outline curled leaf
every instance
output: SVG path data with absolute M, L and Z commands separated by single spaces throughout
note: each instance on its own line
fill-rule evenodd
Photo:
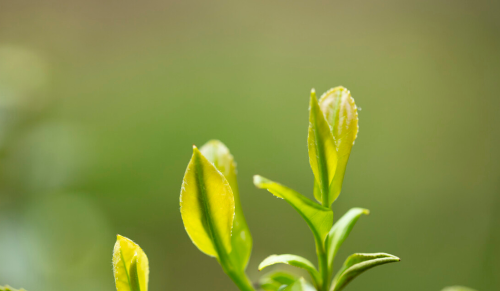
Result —
M 272 255 L 263 260 L 260 264 L 258 268 L 260 270 L 272 265 L 280 263 L 286 264 L 304 269 L 310 274 L 316 286 L 320 286 L 321 282 L 321 278 L 320 275 L 313 264 L 308 260 L 302 257 L 296 255 L 286 254 L 281 255 Z
M 338 155 L 338 161 L 334 179 L 330 186 L 330 195 L 333 203 L 340 193 L 345 172 L 351 149 L 357 136 L 359 128 L 358 123 L 358 114 L 356 105 L 350 93 L 346 88 L 339 86 L 324 93 L 319 100 L 319 106 L 330 126 L 335 144 L 335 148 Z
M 334 198 L 330 192 L 330 185 L 334 178 L 337 167 L 337 156 L 336 147 L 330 127 L 327 122 L 324 115 L 319 106 L 314 89 L 311 91 L 310 108 L 308 136 L 308 148 L 310 165 L 315 177 L 315 181 L 318 185 L 321 198 L 320 203 L 326 207 L 330 207 L 334 200 Z
M 217 140 L 211 140 L 201 147 L 200 151 L 224 176 L 228 182 L 232 190 L 234 197 L 235 212 L 231 240 L 232 251 L 229 255 L 236 268 L 243 270 L 245 269 L 250 258 L 252 247 L 252 237 L 244 216 L 240 200 L 237 179 L 237 172 L 236 163 L 228 148 L 221 142 Z
M 287 187 L 258 175 L 254 176 L 254 184 L 259 188 L 266 189 L 274 195 L 285 200 L 294 208 L 295 208 L 304 219 L 309 226 L 317 240 L 322 244 L 325 240 L 327 234 L 333 223 L 333 213 L 331 209 L 324 207 L 295 191 Z
M 376 266 L 393 262 L 398 262 L 401 260 L 397 257 L 389 254 L 382 253 L 366 254 L 361 253 L 357 253 L 350 256 L 345 262 L 342 268 L 338 272 L 333 281 L 332 287 L 331 291 L 339 291 L 343 289 L 346 285 L 356 277 L 365 271 Z
M 352 208 L 342 217 L 336 222 L 330 231 L 326 240 L 326 246 L 328 258 L 328 264 L 330 271 L 333 264 L 333 261 L 340 247 L 351 231 L 357 221 L 362 214 L 368 215 L 369 213 L 368 209 L 356 208 Z
M 284 272 L 279 271 L 277 272 L 270 273 L 266 275 L 265 275 L 259 280 L 259 284 L 260 288 L 266 291 L 276 291 L 282 286 L 286 286 L 291 284 L 297 280 L 297 276 Z
M 293 283 L 292 284 L 285 287 L 282 287 L 278 290 L 287 291 L 316 291 L 316 289 L 308 283 L 306 282 L 304 278 L 300 278 Z
M 180 198 L 181 214 L 185 228 L 192 241 L 201 251 L 210 256 L 218 257 L 231 252 L 231 233 L 235 209 L 234 198 L 232 190 L 226 178 L 217 170 L 215 166 L 204 157 L 196 147 L 193 147 L 193 154 L 184 176 Z
M 148 291 L 149 269 L 149 265 L 147 256 L 139 246 L 129 239 L 122 236 L 118 235 L 114 248 L 113 255 L 113 269 L 117 291 Z

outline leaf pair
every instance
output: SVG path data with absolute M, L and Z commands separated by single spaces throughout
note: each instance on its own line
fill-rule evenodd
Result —
M 358 133 L 358 119 L 357 108 L 352 97 L 347 89 L 343 87 L 336 87 L 324 93 L 318 102 L 314 89 L 311 91 L 308 139 L 309 161 L 315 177 L 314 196 L 323 206 L 328 207 L 336 200 L 340 193 L 348 159 L 353 145 Z
M 216 140 L 215 140 L 207 142 L 200 150 L 204 157 L 205 156 L 226 179 L 230 185 L 234 198 L 234 209 L 235 209 L 231 239 L 231 245 L 232 249 L 230 256 L 237 266 L 243 271 L 246 267 L 250 257 L 253 243 L 251 234 L 245 219 L 240 201 L 238 184 L 237 181 L 237 172 L 236 163 L 228 148 L 221 142 Z
M 181 214 L 186 231 L 194 244 L 204 253 L 217 259 L 225 271 L 241 289 L 253 290 L 244 272 L 250 256 L 252 247 L 252 238 L 244 217 L 240 203 L 236 175 L 236 165 L 233 157 L 225 145 L 218 141 L 210 141 L 199 150 L 193 146 L 193 154 L 184 176 L 180 198 Z

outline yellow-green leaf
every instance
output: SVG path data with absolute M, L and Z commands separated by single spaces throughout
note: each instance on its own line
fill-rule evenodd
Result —
M 357 221 L 362 214 L 368 215 L 369 213 L 368 209 L 358 208 L 352 208 L 342 217 L 337 221 L 330 231 L 327 238 L 325 243 L 327 251 L 328 258 L 328 262 L 329 270 L 331 270 L 333 263 L 333 261 L 340 247 L 345 240 L 348 236 Z
M 201 251 L 210 256 L 218 257 L 231 252 L 231 233 L 235 211 L 234 196 L 231 188 L 224 175 L 219 172 L 213 164 L 206 159 L 196 147 L 193 147 L 193 154 L 184 176 L 180 198 L 181 214 L 185 228 L 192 241 Z
M 331 209 L 324 207 L 295 191 L 287 187 L 258 175 L 254 176 L 254 184 L 259 188 L 266 189 L 274 195 L 285 200 L 294 208 L 295 208 L 304 219 L 311 229 L 318 242 L 322 245 L 333 223 L 333 213 Z
M 314 89 L 311 91 L 310 108 L 308 136 L 308 147 L 310 164 L 315 177 L 315 181 L 318 185 L 321 196 L 321 204 L 326 207 L 330 207 L 334 200 L 334 198 L 330 193 L 330 185 L 334 178 L 337 165 L 337 154 L 335 144 L 331 130 L 326 120 L 324 115 L 319 106 Z
M 272 255 L 263 260 L 258 267 L 259 271 L 269 266 L 280 263 L 286 264 L 304 269 L 310 274 L 316 286 L 321 286 L 321 279 L 320 275 L 313 264 L 308 260 L 302 257 L 296 255 L 286 254 L 281 255 Z
M 148 291 L 149 269 L 149 265 L 147 256 L 139 246 L 129 239 L 122 236 L 118 235 L 114 248 L 113 255 L 113 267 L 116 287 L 118 291 Z
M 235 212 L 231 240 L 232 251 L 229 255 L 235 267 L 243 271 L 246 267 L 250 257 L 252 248 L 252 237 L 244 216 L 240 200 L 237 179 L 237 172 L 236 163 L 228 148 L 221 142 L 217 140 L 211 140 L 200 148 L 200 152 L 224 175 L 232 190 L 234 197 Z
M 0 291 L 27 291 L 24 289 L 15 289 L 9 286 L 10 285 L 6 285 L 4 286 L 0 286 Z
M 358 121 L 358 114 L 356 105 L 350 93 L 346 88 L 339 86 L 328 91 L 322 95 L 319 101 L 319 105 L 327 121 L 330 126 L 338 156 L 337 168 L 335 172 L 335 176 L 330 186 L 330 195 L 333 203 L 340 193 L 347 163 L 349 158 L 352 146 L 353 146 L 359 130 Z
M 342 268 L 338 272 L 333 281 L 332 287 L 331 291 L 339 291 L 343 289 L 346 285 L 363 272 L 376 266 L 385 264 L 393 262 L 398 262 L 401 260 L 397 257 L 389 254 L 382 253 L 366 254 L 361 253 L 357 253 L 350 256 L 345 262 Z

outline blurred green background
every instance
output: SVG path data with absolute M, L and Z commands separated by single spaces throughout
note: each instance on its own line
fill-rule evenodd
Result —
M 230 148 L 238 163 L 241 200 L 255 243 L 248 271 L 253 281 L 259 279 L 258 263 L 272 253 L 294 253 L 315 260 L 314 242 L 308 227 L 288 204 L 253 186 L 252 175 L 261 174 L 312 197 L 313 178 L 307 156 L 308 97 L 312 86 L 320 93 L 340 84 L 350 89 L 360 110 L 360 132 L 349 163 L 342 194 L 334 206 L 336 219 L 355 205 L 372 210 L 370 216 L 361 218 L 338 257 L 337 267 L 350 252 L 387 252 L 401 257 L 403 262 L 374 269 L 353 282 L 346 290 L 441 290 L 443 286 L 461 284 L 483 291 L 500 289 L 500 16 L 499 1 L 227 1 L 96 1 L 4 1 L 0 2 L 0 283 L 38 291 L 71 290 L 115 290 L 110 259 L 117 233 L 134 239 L 146 252 L 150 260 L 150 290 L 236 290 L 215 261 L 199 252 L 186 235 L 179 211 L 180 185 L 194 144 L 200 146 L 210 139 L 220 139 Z

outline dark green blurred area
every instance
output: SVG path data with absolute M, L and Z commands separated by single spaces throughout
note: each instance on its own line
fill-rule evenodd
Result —
M 308 227 L 289 205 L 252 185 L 252 175 L 261 174 L 312 197 L 313 178 L 307 156 L 308 97 L 312 86 L 320 93 L 340 84 L 350 89 L 360 110 L 360 132 L 352 152 L 342 194 L 334 205 L 335 220 L 353 206 L 366 207 L 372 214 L 362 217 L 339 253 L 337 267 L 352 252 L 387 252 L 401 257 L 403 262 L 371 270 L 356 280 L 345 290 L 441 290 L 444 286 L 461 284 L 483 291 L 500 289 L 500 84 L 500 4 L 489 1 L 83 1 L 0 1 L 0 283 L 37 291 L 70 290 L 115 290 L 110 259 L 117 233 L 135 240 L 146 252 L 150 261 L 150 290 L 236 290 L 215 260 L 200 253 L 185 234 L 179 211 L 179 197 L 182 178 L 194 144 L 200 146 L 213 137 L 227 144 L 238 162 L 241 200 L 255 243 L 248 271 L 253 281 L 259 279 L 258 263 L 272 253 L 295 253 L 315 261 L 314 241 Z

